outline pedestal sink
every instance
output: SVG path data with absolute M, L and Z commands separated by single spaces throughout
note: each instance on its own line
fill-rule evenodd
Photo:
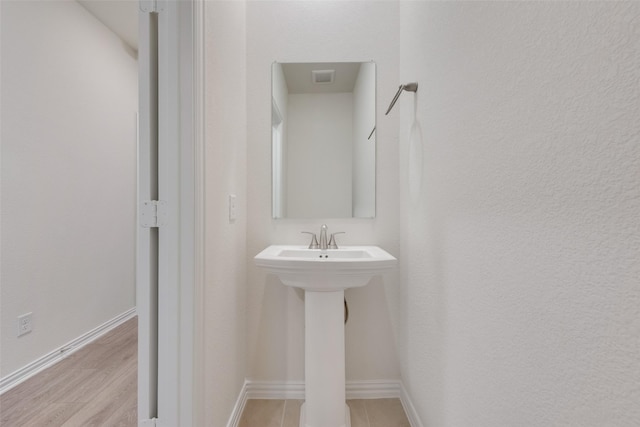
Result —
M 345 289 L 364 286 L 374 277 L 392 269 L 396 264 L 396 259 L 381 248 L 374 246 L 351 246 L 328 250 L 310 249 L 300 246 L 273 245 L 266 248 L 255 257 L 255 264 L 278 276 L 285 285 L 300 288 L 305 291 L 305 401 L 301 410 L 300 427 L 350 427 L 350 414 L 345 399 L 345 357 L 343 300 Z

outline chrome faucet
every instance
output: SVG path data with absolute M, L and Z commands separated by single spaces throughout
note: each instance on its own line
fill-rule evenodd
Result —
M 319 242 L 319 248 L 322 250 L 328 250 L 327 233 L 328 228 L 326 224 L 323 224 L 321 227 Z
M 330 237 L 328 245 L 328 249 L 338 249 L 338 246 L 335 237 L 335 235 L 339 234 L 343 234 L 346 232 L 335 232 L 330 235 Z
M 332 233 L 329 239 L 327 239 L 327 232 L 328 228 L 326 224 L 323 224 L 320 231 L 319 244 L 315 233 L 306 231 L 302 231 L 302 233 L 309 234 L 312 236 L 310 246 L 307 248 L 312 249 L 318 249 L 322 250 L 333 249 L 338 249 L 337 243 L 335 239 L 335 235 L 339 234 L 343 234 L 345 232 L 340 232 Z

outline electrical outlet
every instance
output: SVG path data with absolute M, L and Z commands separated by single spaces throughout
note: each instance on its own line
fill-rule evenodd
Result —
M 32 330 L 32 314 L 31 312 L 22 315 L 18 317 L 18 337 L 26 334 L 31 332 Z

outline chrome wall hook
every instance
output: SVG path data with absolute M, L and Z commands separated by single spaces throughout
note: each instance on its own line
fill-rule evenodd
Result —
M 416 82 L 411 82 L 413 83 L 403 84 L 405 85 L 400 85 L 398 90 L 393 99 L 388 109 L 384 115 L 388 115 L 398 99 L 400 95 L 403 91 L 417 92 L 418 87 L 418 83 Z

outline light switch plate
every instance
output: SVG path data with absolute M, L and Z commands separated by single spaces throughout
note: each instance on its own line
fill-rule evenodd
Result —
M 237 218 L 237 208 L 236 195 L 234 194 L 230 194 L 229 197 L 229 220 L 234 222 Z

